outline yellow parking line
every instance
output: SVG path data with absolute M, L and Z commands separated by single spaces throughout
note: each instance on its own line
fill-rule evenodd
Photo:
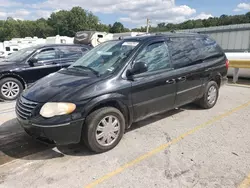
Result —
M 91 188 L 107 180 L 120 173 L 128 168 L 133 166 L 142 161 L 162 151 L 168 147 L 172 144 L 174 144 L 180 141 L 186 137 L 209 125 L 230 115 L 237 111 L 238 111 L 247 107 L 250 105 L 250 101 L 233 109 L 221 115 L 217 116 L 210 120 L 204 123 L 185 133 L 176 138 L 169 142 L 160 146 L 145 154 L 139 157 L 134 160 L 129 162 L 113 171 L 94 181 L 86 186 L 84 187 L 88 188 Z
M 250 88 L 250 85 L 240 84 L 228 84 L 226 85 L 232 86 L 245 87 Z
M 244 181 L 240 184 L 238 188 L 249 188 L 250 186 L 250 174 L 249 174 Z

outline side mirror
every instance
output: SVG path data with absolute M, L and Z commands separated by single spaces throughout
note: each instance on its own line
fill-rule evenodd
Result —
M 28 62 L 31 67 L 33 67 L 36 62 L 37 64 L 38 60 L 38 59 L 34 57 L 30 58 Z
M 132 69 L 128 70 L 127 75 L 128 76 L 130 76 L 143 73 L 146 72 L 147 72 L 148 68 L 146 64 L 143 62 L 135 62 L 135 63 Z

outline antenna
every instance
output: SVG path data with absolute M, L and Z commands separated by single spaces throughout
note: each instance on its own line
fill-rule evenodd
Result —
M 150 21 L 147 17 L 147 28 L 146 33 L 149 33 L 149 27 Z

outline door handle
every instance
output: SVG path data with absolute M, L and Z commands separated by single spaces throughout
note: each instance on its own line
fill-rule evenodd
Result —
M 177 79 L 179 82 L 186 81 L 186 77 L 184 76 L 185 77 L 180 77 Z
M 169 84 L 174 84 L 176 82 L 175 79 L 170 79 L 172 80 L 167 80 L 166 83 Z

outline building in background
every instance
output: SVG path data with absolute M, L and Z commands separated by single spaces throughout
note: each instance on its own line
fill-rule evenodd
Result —
M 226 53 L 227 56 L 229 60 L 234 61 L 249 61 L 249 65 L 250 63 L 250 24 L 238 24 L 236 25 L 220 26 L 214 27 L 200 28 L 184 30 L 181 30 L 181 32 L 196 32 L 209 35 L 212 38 L 221 46 Z M 246 78 L 250 78 L 250 69 L 243 68 L 239 70 L 239 76 L 242 77 Z M 230 68 L 228 73 L 229 77 L 233 75 L 233 70 L 234 69 Z

